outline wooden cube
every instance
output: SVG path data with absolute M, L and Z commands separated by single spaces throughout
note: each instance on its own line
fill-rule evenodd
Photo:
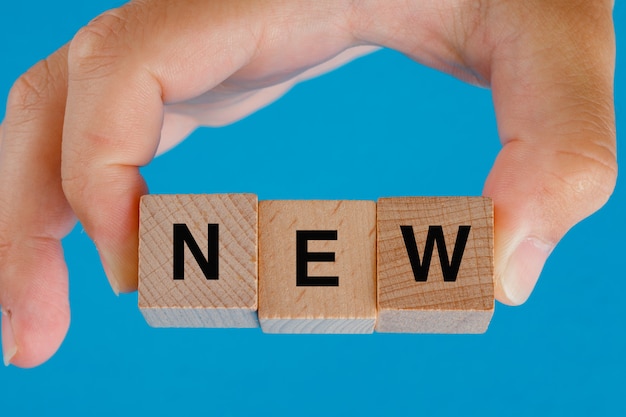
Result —
M 376 257 L 376 206 L 374 201 L 261 201 L 259 209 L 259 241 L 260 253 L 259 276 L 259 317 L 262 330 L 267 333 L 372 333 L 375 324 L 376 312 L 376 289 L 375 285 Z
M 258 240 L 258 198 L 252 194 L 216 194 L 212 195 L 149 195 L 142 197 L 140 206 L 139 281 L 139 307 L 148 323 L 156 327 L 258 327 L 257 306 L 258 295 L 257 262 Z
M 442 333 L 485 333 L 492 316 L 494 307 L 493 250 L 493 206 L 490 198 L 476 197 L 404 197 L 404 198 L 379 198 L 377 210 L 377 280 L 378 314 L 376 332 Z

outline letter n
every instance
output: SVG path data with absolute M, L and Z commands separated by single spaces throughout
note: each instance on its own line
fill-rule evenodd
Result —
M 184 279 L 185 271 L 185 244 L 187 245 L 207 280 L 215 280 L 219 279 L 219 253 L 218 248 L 219 224 L 208 224 L 208 235 L 207 233 L 208 251 L 206 259 L 196 241 L 189 230 L 186 224 L 173 224 L 173 277 L 176 281 Z

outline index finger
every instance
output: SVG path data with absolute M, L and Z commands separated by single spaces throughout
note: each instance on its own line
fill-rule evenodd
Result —
M 260 88 L 256 81 L 278 82 L 284 73 L 296 73 L 331 58 L 350 46 L 352 38 L 336 20 L 343 18 L 330 6 L 295 2 L 209 3 L 185 1 L 170 9 L 166 2 L 132 3 L 104 14 L 78 33 L 70 46 L 68 99 L 64 131 L 62 172 L 64 191 L 77 216 L 98 247 L 104 267 L 113 287 L 119 291 L 132 291 L 137 287 L 138 208 L 140 196 L 148 191 L 138 169 L 152 159 L 157 149 L 161 130 L 164 104 L 188 100 L 210 90 L 236 72 L 241 79 L 250 80 L 252 90 Z M 316 46 L 303 53 L 302 44 Z

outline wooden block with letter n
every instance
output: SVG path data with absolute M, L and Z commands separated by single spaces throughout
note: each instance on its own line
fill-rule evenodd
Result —
M 267 333 L 373 333 L 376 316 L 375 272 L 376 264 L 376 206 L 374 201 L 261 201 L 259 209 L 259 243 L 260 253 L 259 276 L 259 317 L 262 330 Z
M 254 194 L 215 194 L 211 195 L 150 195 L 142 197 L 140 208 L 139 279 L 139 307 L 149 324 L 156 327 L 258 327 L 257 307 L 258 293 L 257 267 L 258 245 L 258 200 Z
M 486 331 L 494 310 L 493 253 L 493 207 L 490 199 L 482 197 L 403 197 L 403 198 L 379 198 L 377 210 L 377 267 L 378 315 L 376 331 L 383 332 L 439 333 L 482 333 Z

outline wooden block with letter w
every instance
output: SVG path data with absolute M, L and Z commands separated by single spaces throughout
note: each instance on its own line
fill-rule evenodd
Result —
M 493 253 L 493 207 L 490 199 L 482 197 L 404 197 L 379 199 L 377 207 L 377 280 L 378 313 L 376 331 L 381 332 L 438 333 L 482 333 L 486 331 L 494 310 Z

